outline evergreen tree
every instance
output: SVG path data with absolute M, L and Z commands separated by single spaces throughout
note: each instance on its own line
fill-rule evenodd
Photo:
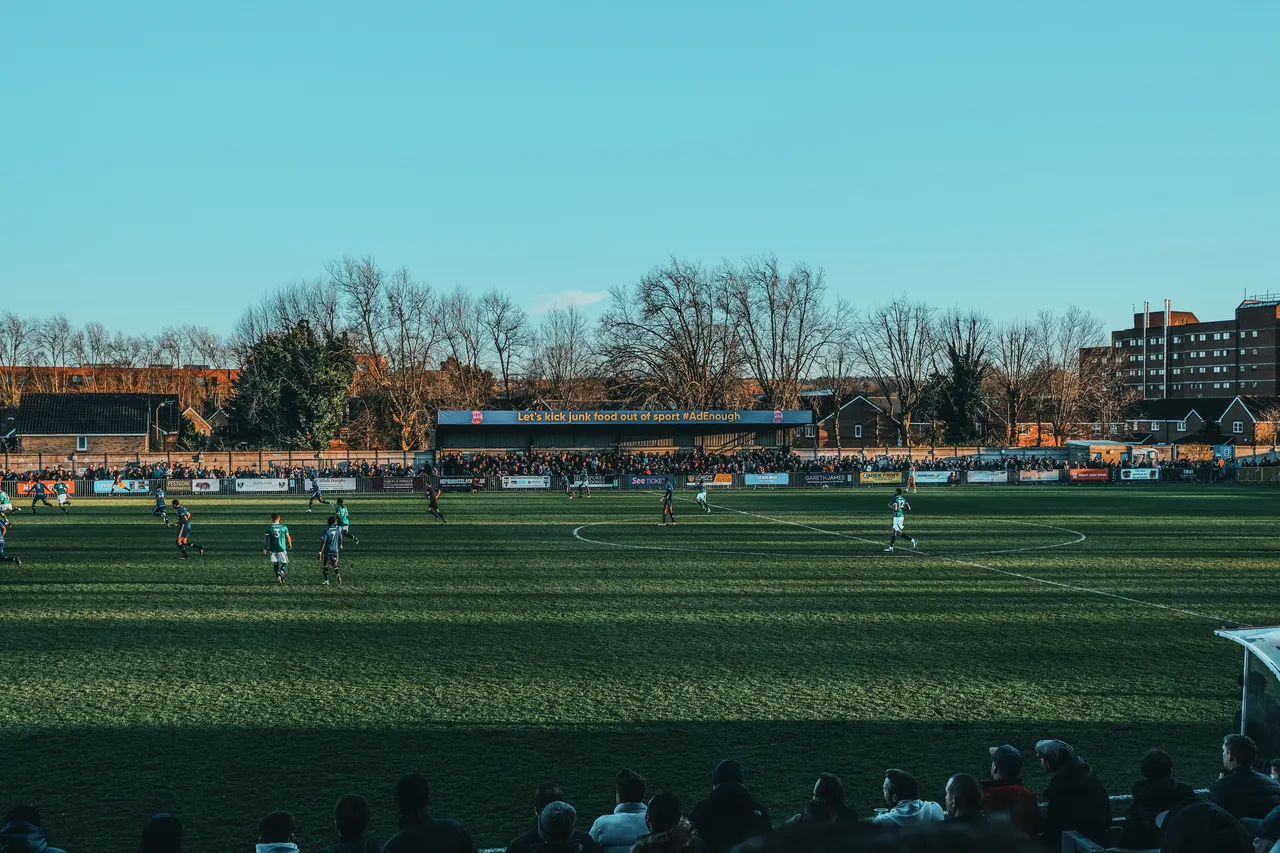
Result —
M 266 334 L 250 346 L 230 402 L 231 425 L 237 438 L 252 445 L 294 449 L 326 449 L 341 427 L 343 412 L 355 371 L 354 352 L 347 341 L 326 331 L 319 335 L 305 319 L 290 328 Z

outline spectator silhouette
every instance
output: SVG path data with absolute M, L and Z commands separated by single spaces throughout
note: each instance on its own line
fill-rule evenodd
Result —
M 554 783 L 546 782 L 539 786 L 535 794 L 533 815 L 535 824 L 532 829 L 510 841 L 506 849 L 507 853 L 528 853 L 544 843 L 539 832 L 540 819 L 544 809 L 551 803 L 565 800 L 565 795 L 562 789 Z M 583 853 L 602 853 L 600 846 L 586 833 L 575 828 L 573 840 L 580 845 Z
M 706 853 L 705 845 L 688 820 L 683 817 L 681 803 L 673 793 L 658 793 L 650 799 L 645 816 L 648 833 L 637 839 L 632 853 Z
M 277 811 L 267 815 L 259 824 L 258 841 L 256 848 L 256 853 L 297 853 L 298 849 L 295 839 L 296 824 L 293 815 L 287 812 Z
M 950 778 L 945 787 L 946 820 L 954 822 L 969 823 L 985 822 L 986 817 L 982 810 L 983 791 L 980 783 L 974 776 L 964 773 L 957 773 Z
M 845 806 L 845 790 L 842 782 L 838 776 L 832 773 L 825 772 L 818 775 L 810 800 L 806 803 L 802 812 L 792 817 L 786 824 L 791 825 L 806 822 L 815 822 L 819 823 L 840 820 L 857 822 L 857 815 Z
M 395 788 L 394 800 L 399 819 L 400 830 L 384 844 L 383 853 L 474 853 L 475 847 L 471 838 L 459 822 L 453 820 L 433 818 L 430 814 L 430 789 L 428 779 L 414 772 L 401 778 Z
M 39 812 L 34 806 L 25 804 L 10 809 L 0 821 L 0 853 L 66 853 L 48 844 L 45 837 Z
M 334 825 L 339 841 L 325 848 L 321 853 L 380 853 L 381 845 L 373 839 L 365 837 L 371 821 L 371 810 L 366 800 L 361 796 L 352 794 L 343 797 L 336 805 L 334 811 Z
M 177 817 L 167 813 L 161 813 L 153 816 L 144 827 L 138 853 L 182 853 L 182 826 Z
M 937 802 L 921 800 L 917 781 L 910 773 L 897 769 L 885 770 L 882 792 L 889 810 L 873 818 L 873 822 L 879 824 L 891 824 L 903 826 L 942 821 L 944 817 L 944 811 Z
M 1248 818 L 1263 818 L 1280 803 L 1280 785 L 1269 777 L 1255 771 L 1253 766 L 1257 759 L 1257 747 L 1252 739 L 1244 735 L 1234 734 L 1224 738 L 1222 750 L 1223 775 L 1210 786 L 1208 798 L 1237 819 Z
M 738 762 L 731 760 L 722 760 L 713 771 L 713 788 L 711 794 L 696 806 L 691 817 L 691 822 L 710 853 L 720 853 L 750 838 L 769 832 L 771 823 L 767 809 L 754 798 L 744 785 L 744 770 Z
M 1132 805 L 1125 821 L 1121 846 L 1133 849 L 1158 847 L 1164 834 L 1157 824 L 1157 817 L 1196 796 L 1191 785 L 1179 781 L 1174 777 L 1173 762 L 1169 754 L 1159 749 L 1153 749 L 1144 756 L 1140 766 L 1143 779 L 1132 786 Z
M 618 773 L 615 779 L 615 796 L 616 804 L 613 814 L 599 816 L 590 828 L 589 836 L 607 853 L 628 853 L 638 838 L 648 832 L 645 819 L 646 807 L 644 800 L 646 785 L 645 779 L 633 771 L 624 769 Z
M 990 748 L 991 778 L 981 783 L 983 790 L 982 808 L 985 814 L 1001 816 L 1030 836 L 1038 835 L 1040 828 L 1040 818 L 1038 802 L 1035 793 L 1024 785 L 1021 776 L 1023 761 L 1021 753 L 1016 747 L 1007 744 L 999 747 Z
M 1069 744 L 1059 740 L 1042 740 L 1035 745 L 1044 770 L 1051 778 L 1043 793 L 1047 805 L 1044 821 L 1044 842 L 1047 848 L 1055 851 L 1061 849 L 1063 831 L 1073 830 L 1098 844 L 1105 845 L 1111 820 L 1110 803 L 1105 789 L 1090 766 L 1080 758 Z

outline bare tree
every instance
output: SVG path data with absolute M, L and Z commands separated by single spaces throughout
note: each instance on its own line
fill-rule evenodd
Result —
M 842 448 L 840 413 L 845 406 L 862 392 L 865 383 L 857 373 L 858 361 L 853 328 L 841 327 L 832 337 L 818 355 L 816 367 L 820 383 L 831 392 L 831 417 L 833 436 L 837 450 Z M 854 312 L 842 302 L 838 302 L 834 310 L 839 316 L 850 317 Z
M 483 294 L 479 304 L 479 313 L 482 326 L 487 336 L 488 344 L 496 362 L 505 400 L 509 406 L 512 398 L 511 385 L 515 365 L 525 359 L 532 338 L 527 315 L 523 309 L 516 305 L 509 295 L 495 289 Z
M 25 370 L 32 359 L 32 352 L 36 344 L 33 323 L 11 312 L 5 312 L 0 318 L 0 405 L 11 407 L 18 405 L 22 385 L 29 373 Z
M 749 261 L 739 268 L 726 264 L 718 274 L 723 281 L 728 307 L 746 356 L 761 390 L 765 406 L 774 409 L 788 409 L 798 407 L 801 383 L 809 377 L 819 355 L 840 330 L 842 319 L 825 304 L 825 280 L 823 272 L 801 262 L 784 275 L 779 269 L 776 257 L 771 256 Z
M 899 441 L 910 447 L 910 423 L 926 397 L 934 363 L 935 334 L 933 324 L 934 310 L 924 303 L 898 299 L 887 305 L 870 310 L 858 322 L 853 341 L 858 360 L 880 393 L 890 404 L 890 416 L 899 426 Z
M 1060 445 L 1070 436 L 1073 425 L 1080 419 L 1086 400 L 1086 376 L 1081 364 L 1081 349 L 1098 345 L 1102 340 L 1104 327 L 1102 321 L 1088 312 L 1073 305 L 1060 314 L 1043 309 L 1037 316 L 1039 359 L 1044 379 L 1043 397 L 1055 443 Z
M 449 356 L 444 365 L 453 405 L 462 408 L 474 408 L 480 405 L 489 394 L 492 376 L 484 368 L 482 362 L 485 352 L 485 334 L 477 302 L 460 286 L 441 300 L 440 309 L 443 325 L 444 338 Z
M 607 366 L 610 394 L 638 407 L 692 408 L 736 408 L 743 396 L 744 355 L 728 305 L 723 280 L 709 275 L 699 266 L 672 258 L 669 263 L 651 271 L 635 285 L 611 289 L 611 306 L 601 318 L 597 338 L 602 363 Z
M 991 324 L 989 318 L 977 310 L 964 311 L 956 309 L 943 316 L 937 325 L 936 371 L 937 377 L 934 396 L 936 420 L 945 423 L 945 440 L 951 443 L 970 443 L 986 436 L 989 419 L 982 388 L 990 368 L 988 352 L 991 346 Z
M 60 393 L 68 390 L 69 380 L 66 369 L 72 365 L 73 354 L 80 345 L 77 338 L 78 334 L 64 315 L 60 314 L 37 322 L 34 329 L 34 360 L 47 369 L 40 373 L 41 381 L 37 384 L 41 390 L 52 393 Z
M 594 371 L 590 334 L 584 317 L 576 305 L 565 308 L 554 308 L 545 315 L 539 329 L 534 358 L 538 374 L 545 383 L 547 397 L 558 402 L 562 408 L 571 408 L 584 399 L 582 384 Z
M 1004 408 L 1007 427 L 1007 440 L 1010 445 L 1018 444 L 1017 425 L 1023 416 L 1024 409 L 1029 397 L 1035 393 L 1039 379 L 1044 375 L 1041 371 L 1043 348 L 1039 340 L 1040 328 L 1038 324 L 1023 320 L 1004 322 L 996 329 L 992 349 L 992 368 L 990 380 L 998 391 Z

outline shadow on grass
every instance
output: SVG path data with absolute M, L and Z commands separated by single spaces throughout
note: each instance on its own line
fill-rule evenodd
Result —
M 183 818 L 192 850 L 252 850 L 257 820 L 273 809 L 292 810 L 298 819 L 300 848 L 308 850 L 330 841 L 331 807 L 345 793 L 360 792 L 372 803 L 377 834 L 395 831 L 390 793 L 398 775 L 421 770 L 432 780 L 435 813 L 462 819 L 481 846 L 498 846 L 529 827 L 534 787 L 543 780 L 558 780 L 579 812 L 581 828 L 613 806 L 612 778 L 618 769 L 629 766 L 647 776 L 651 790 L 676 791 L 690 805 L 706 792 L 714 763 L 725 756 L 743 761 L 752 786 L 781 822 L 806 800 L 816 772 L 832 770 L 843 777 L 852 803 L 862 813 L 879 804 L 880 772 L 893 765 L 915 772 L 925 796 L 940 800 L 946 777 L 956 771 L 986 774 L 988 746 L 1011 742 L 1029 752 L 1037 738 L 1060 737 L 1072 743 L 1096 766 L 1111 793 L 1127 793 L 1144 750 L 1159 745 L 1174 754 L 1179 776 L 1197 785 L 1208 784 L 1218 771 L 1219 741 L 1230 723 L 1197 725 L 989 722 L 962 725 L 938 722 L 730 722 L 570 726 L 430 726 L 380 730 L 328 729 L 320 718 L 309 729 L 235 728 L 92 728 L 7 732 L 0 769 L 0 808 L 28 800 L 40 804 L 52 842 L 73 850 L 130 849 L 150 813 L 171 809 Z M 1025 775 L 1031 788 L 1042 791 L 1046 777 L 1029 762 Z

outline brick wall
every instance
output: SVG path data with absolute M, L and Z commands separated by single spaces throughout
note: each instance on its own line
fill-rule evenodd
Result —
M 69 455 L 74 452 L 80 455 L 89 454 L 137 454 L 146 452 L 146 436 L 88 436 L 88 450 L 77 451 L 77 436 L 50 436 L 24 435 L 21 440 L 24 454 L 60 454 Z

